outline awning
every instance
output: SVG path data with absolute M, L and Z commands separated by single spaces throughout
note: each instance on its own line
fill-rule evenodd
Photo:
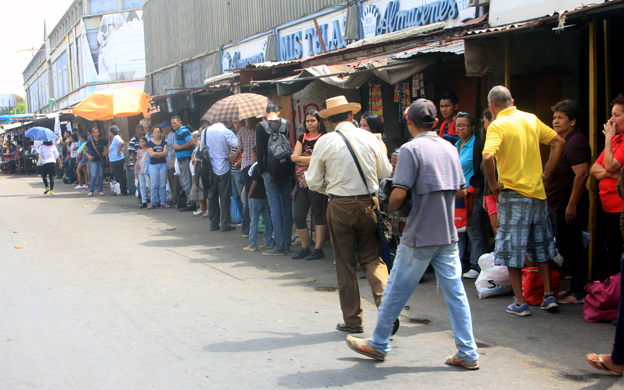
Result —
M 30 120 L 34 119 L 34 114 L 18 114 L 16 115 L 0 115 L 0 123 L 7 123 L 15 121 L 26 120 Z

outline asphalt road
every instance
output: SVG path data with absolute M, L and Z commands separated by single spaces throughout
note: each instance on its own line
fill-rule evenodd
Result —
M 297 389 L 304 388 L 463 389 L 467 388 L 544 389 L 624 389 L 624 381 L 595 372 L 584 360 L 588 352 L 609 353 L 615 329 L 612 324 L 587 324 L 582 319 L 582 305 L 564 306 L 555 315 L 532 308 L 533 316 L 521 318 L 504 313 L 512 298 L 508 296 L 479 300 L 473 282 L 465 282 L 471 305 L 476 339 L 479 343 L 481 370 L 472 372 L 442 364 L 446 356 L 456 352 L 443 294 L 436 289 L 434 274 L 426 274 L 401 316 L 401 328 L 392 343 L 393 350 L 382 364 L 354 353 L 344 344 L 345 334 L 333 328 L 341 319 L 332 260 L 295 261 L 285 257 L 269 257 L 242 251 L 247 243 L 239 229 L 232 232 L 209 232 L 208 221 L 173 209 L 139 210 L 136 197 L 87 197 L 85 192 L 57 182 L 54 196 L 44 195 L 40 178 L 2 175 L 0 184 L 0 389 Z M 377 315 L 366 280 L 359 279 L 364 303 L 365 337 L 373 331 Z

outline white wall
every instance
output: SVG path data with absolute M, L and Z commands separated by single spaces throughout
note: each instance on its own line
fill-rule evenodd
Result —
M 524 0 L 520 1 L 516 0 L 490 0 L 490 7 L 489 22 L 491 26 L 498 26 L 530 20 L 553 14 L 557 11 L 574 9 L 583 6 L 604 3 L 604 0 Z

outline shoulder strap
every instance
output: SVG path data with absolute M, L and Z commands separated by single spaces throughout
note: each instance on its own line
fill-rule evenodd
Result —
M 282 118 L 280 118 L 280 126 L 278 130 L 279 133 L 285 134 L 287 125 L 287 121 Z
M 271 132 L 267 122 L 265 121 L 267 120 L 263 120 L 260 124 L 267 133 L 271 134 Z
M 338 130 L 336 130 L 336 134 L 337 133 L 342 137 L 348 148 L 352 156 L 359 173 L 365 185 L 366 190 L 369 196 L 373 202 L 374 204 L 374 201 L 369 191 L 367 182 L 360 164 L 358 159 L 350 143 L 344 135 Z
M 93 139 L 92 137 L 91 142 L 93 146 L 93 148 L 96 152 L 100 158 L 101 160 L 102 158 L 102 157 L 98 150 L 97 149 L 97 148 L 93 140 Z

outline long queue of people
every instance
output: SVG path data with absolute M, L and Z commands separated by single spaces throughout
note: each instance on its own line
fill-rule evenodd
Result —
M 363 332 L 363 312 L 355 270 L 356 262 L 363 268 L 378 309 L 377 325 L 371 339 L 347 336 L 347 345 L 356 352 L 382 361 L 390 350 L 389 339 L 398 329 L 398 316 L 428 267 L 432 266 L 446 299 L 458 351 L 444 362 L 472 370 L 479 368 L 470 310 L 461 278 L 476 278 L 480 271 L 478 261 L 486 246 L 481 214 L 487 213 L 495 234 L 494 264 L 507 267 L 515 296 L 505 312 L 522 317 L 532 314 L 523 296 L 521 271 L 528 263 L 537 267 L 545 289 L 540 309 L 553 312 L 562 304 L 582 303 L 587 274 L 582 236 L 587 217 L 587 194 L 584 186 L 590 172 L 599 180 L 602 204 L 614 225 L 619 219 L 623 203 L 616 190 L 624 162 L 624 96 L 613 101 L 613 116 L 605 126 L 606 148 L 590 170 L 590 146 L 577 127 L 581 111 L 576 103 L 567 99 L 553 106 L 553 128 L 543 124 L 535 115 L 518 110 L 508 89 L 498 85 L 488 93 L 489 108 L 483 113 L 484 135 L 478 135 L 475 116 L 461 111 L 455 93 L 443 93 L 439 109 L 444 119 L 440 127 L 434 102 L 418 98 L 405 110 L 405 119 L 412 139 L 400 148 L 394 172 L 381 136 L 381 120 L 374 114 L 364 113 L 358 127 L 353 121 L 362 106 L 347 101 L 344 96 L 327 99 L 325 110 L 305 114 L 305 130 L 291 150 L 289 141 L 292 124 L 279 117 L 280 106 L 268 104 L 264 120 L 255 123 L 201 123 L 201 129 L 193 133 L 177 116 L 155 128 L 145 121 L 129 144 L 131 174 L 137 176 L 140 208 L 169 208 L 166 198 L 167 182 L 179 209 L 210 219 L 210 231 L 232 231 L 231 202 L 240 198 L 243 210 L 242 235 L 250 240 L 244 250 L 254 252 L 264 248 L 263 255 L 283 256 L 290 252 L 294 226 L 302 246 L 291 258 L 313 260 L 324 258 L 323 245 L 329 232 L 334 254 L 343 321 L 335 329 L 354 334 Z M 381 244 L 378 233 L 378 200 L 379 180 L 393 176 L 393 188 L 386 208 L 397 212 L 410 196 L 412 205 L 390 273 L 381 256 Z M 83 156 L 77 166 L 91 164 L 89 195 L 94 195 L 96 180 L 102 195 L 101 175 L 103 155 L 122 157 L 123 142 L 114 126 L 109 129 L 111 142 L 102 142 L 97 128 L 76 148 Z M 612 355 L 587 355 L 588 362 L 597 368 L 620 376 L 624 367 L 624 320 L 620 311 Z M 555 295 L 551 281 L 550 263 L 558 250 L 568 264 L 572 278 L 570 288 Z M 466 206 L 465 232 L 457 232 L 455 212 L 459 198 Z M 125 179 L 122 160 L 110 158 L 116 182 L 122 183 Z M 540 144 L 550 147 L 548 164 L 542 165 Z M 622 237 L 614 234 L 612 250 L 622 252 Z M 311 242 L 308 226 L 309 213 L 317 241 Z M 257 239 L 260 217 L 264 223 L 263 243 Z M 53 150 L 46 160 L 58 159 Z M 554 213 L 554 230 L 548 208 Z M 325 123 L 335 129 L 327 133 Z

